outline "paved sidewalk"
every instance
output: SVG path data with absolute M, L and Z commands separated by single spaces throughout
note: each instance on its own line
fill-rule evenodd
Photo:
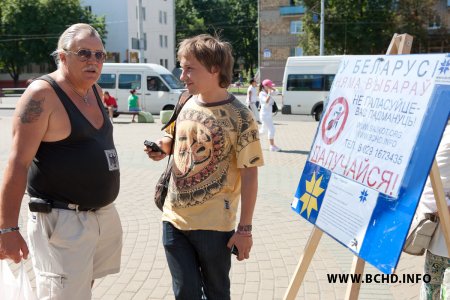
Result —
M 312 230 L 311 224 L 289 209 L 295 191 L 317 127 L 317 122 L 281 121 L 275 119 L 276 131 L 276 142 L 284 151 L 276 153 L 268 151 L 267 140 L 262 136 L 262 142 L 266 165 L 259 170 L 259 194 L 254 220 L 254 247 L 251 253 L 251 259 L 241 263 L 234 259 L 231 272 L 232 284 L 232 299 L 282 299 Z M 170 274 L 167 266 L 161 241 L 161 231 L 160 212 L 153 203 L 153 191 L 155 183 L 165 166 L 164 162 L 154 162 L 148 159 L 143 151 L 143 143 L 144 139 L 155 140 L 160 136 L 160 120 L 152 124 L 129 123 L 129 118 L 123 117 L 114 126 L 114 133 L 121 169 L 121 190 L 116 202 L 124 229 L 124 247 L 122 257 L 122 271 L 95 282 L 93 293 L 95 299 L 173 299 Z M 344 299 L 346 284 L 328 284 L 326 274 L 349 274 L 353 257 L 349 251 L 325 234 L 322 238 L 298 294 L 297 299 Z M 363 284 L 360 293 L 360 299 L 418 299 L 419 284 L 383 284 Z M 11 117 L 0 117 L 0 181 L 1 181 L 11 143 Z M 398 274 L 412 274 L 421 273 L 424 257 L 414 257 L 403 253 L 398 269 Z M 26 221 L 25 200 L 21 212 L 22 229 Z M 375 269 L 366 263 L 365 272 L 375 274 L 380 273 Z M 33 279 L 30 261 L 25 265 Z

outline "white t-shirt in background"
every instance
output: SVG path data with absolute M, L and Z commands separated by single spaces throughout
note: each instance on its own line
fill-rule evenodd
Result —
M 247 104 L 253 103 L 256 103 L 258 98 L 257 97 L 257 92 L 255 87 L 251 85 L 250 85 L 247 90 L 247 100 L 246 98 Z

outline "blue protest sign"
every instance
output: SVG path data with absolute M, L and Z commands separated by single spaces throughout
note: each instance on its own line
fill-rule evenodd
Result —
M 450 113 L 450 56 L 443 54 L 427 55 L 357 56 L 344 56 L 329 95 L 329 102 L 318 129 L 292 204 L 293 210 L 347 247 L 358 256 L 385 273 L 392 273 L 397 265 L 405 239 Z

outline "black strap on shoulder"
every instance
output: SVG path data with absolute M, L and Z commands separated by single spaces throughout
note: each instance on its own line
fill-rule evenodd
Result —
M 163 130 L 172 124 L 177 118 L 180 112 L 183 107 L 192 96 L 192 95 L 187 92 L 189 91 L 186 91 L 181 94 L 177 103 L 171 116 L 169 120 L 161 129 L 162 130 Z

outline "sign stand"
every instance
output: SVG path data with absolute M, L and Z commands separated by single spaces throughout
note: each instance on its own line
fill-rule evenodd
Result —
M 318 227 L 314 226 L 313 230 L 310 236 L 297 266 L 293 277 L 284 296 L 283 300 L 293 300 L 296 296 L 316 250 L 323 233 Z M 450 252 L 450 216 L 445 199 L 442 182 L 436 160 L 434 160 L 430 174 L 430 179 L 435 197 L 441 224 L 441 227 L 445 237 L 447 248 Z M 390 55 L 399 54 L 409 54 L 412 46 L 413 37 L 407 34 L 394 34 L 386 54 Z M 361 283 L 350 283 L 347 286 L 345 299 L 353 300 L 358 298 Z M 365 265 L 365 261 L 357 256 L 354 256 L 351 270 L 351 274 L 363 274 Z

